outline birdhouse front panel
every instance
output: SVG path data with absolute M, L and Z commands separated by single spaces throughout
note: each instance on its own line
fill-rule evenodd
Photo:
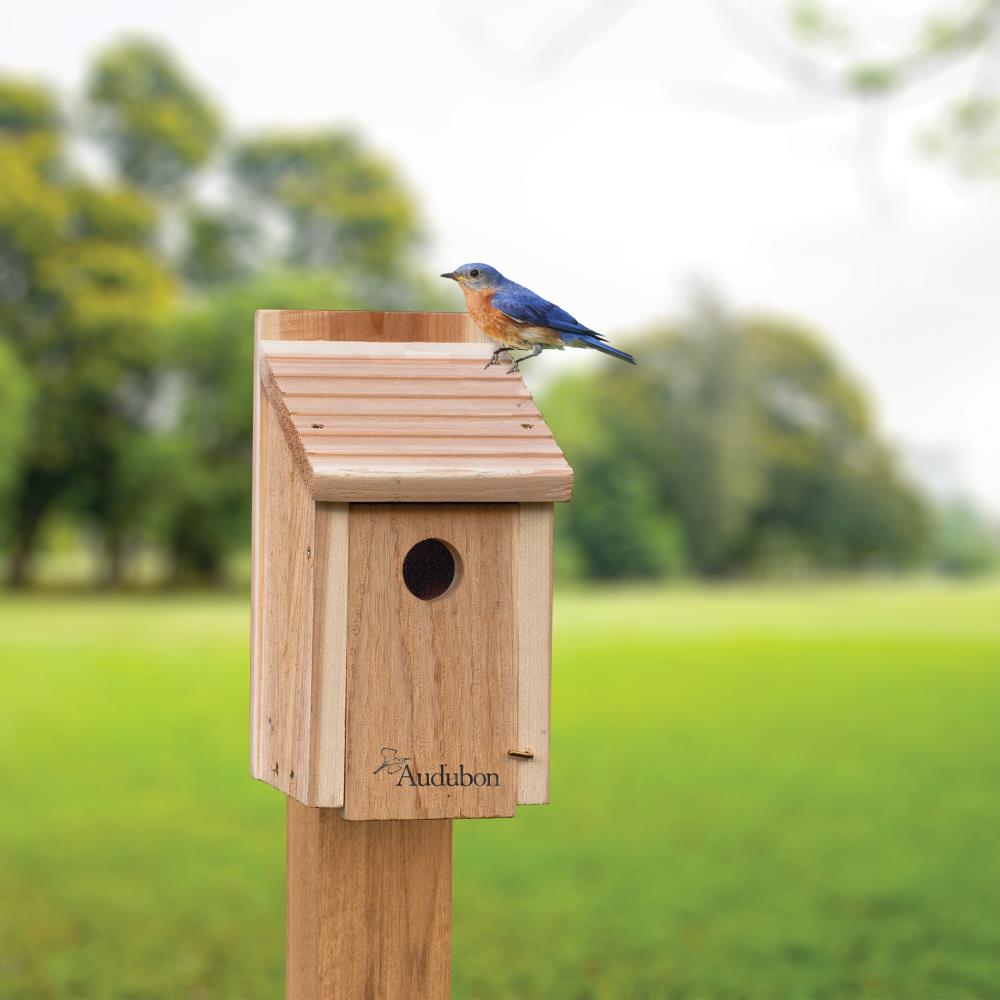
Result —
M 517 618 L 515 578 L 518 510 L 514 504 L 351 504 L 348 591 L 346 818 L 424 818 L 513 815 L 516 802 L 517 759 L 509 754 L 517 748 Z
M 521 378 L 484 365 L 489 353 L 463 315 L 275 311 L 258 313 L 256 335 L 251 710 L 251 773 L 309 806 L 340 807 L 348 820 L 512 816 L 516 805 L 548 800 L 551 615 L 552 501 L 568 499 L 573 475 Z

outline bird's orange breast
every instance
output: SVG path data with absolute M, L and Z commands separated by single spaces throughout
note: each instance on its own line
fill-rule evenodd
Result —
M 520 325 L 492 306 L 492 301 L 495 293 L 491 291 L 477 291 L 463 289 L 469 314 L 477 326 L 488 336 L 510 346 L 520 346 L 521 340 Z

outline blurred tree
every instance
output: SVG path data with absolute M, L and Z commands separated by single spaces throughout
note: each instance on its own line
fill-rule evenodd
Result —
M 0 130 L 5 137 L 37 137 L 51 135 L 59 127 L 59 116 L 56 102 L 48 90 L 35 84 L 14 78 L 6 77 L 0 80 Z
M 356 134 L 341 129 L 315 134 L 265 135 L 238 142 L 232 158 L 234 174 L 256 205 L 264 205 L 272 211 L 274 228 L 284 236 L 284 262 L 293 266 L 346 268 L 357 273 L 383 277 L 395 276 L 419 236 L 413 202 L 389 165 L 366 149 Z
M 30 437 L 28 419 L 35 391 L 34 382 L 8 343 L 0 336 L 0 546 L 8 545 L 11 522 L 10 504 L 25 457 Z
M 208 100 L 187 78 L 171 56 L 158 45 L 144 38 L 117 44 L 101 54 L 91 70 L 86 90 L 93 132 L 109 152 L 122 178 L 139 188 L 155 194 L 176 194 L 213 155 L 222 137 L 222 121 Z
M 716 575 L 768 569 L 776 562 L 824 566 L 902 565 L 919 556 L 927 534 L 926 514 L 918 497 L 901 479 L 889 450 L 878 440 L 862 392 L 811 333 L 787 322 L 767 319 L 739 319 L 708 300 L 680 327 L 652 334 L 636 346 L 642 362 L 637 370 L 602 366 L 601 372 L 559 380 L 545 399 L 545 413 L 577 473 L 577 498 L 559 516 L 568 544 L 575 550 L 571 561 L 594 577 L 665 574 L 685 564 L 702 575 Z
M 170 388 L 172 414 L 167 417 L 168 430 L 162 437 L 158 467 L 165 485 L 154 507 L 159 533 L 171 557 L 177 582 L 220 582 L 228 554 L 247 545 L 250 529 L 250 469 L 252 437 L 253 312 L 264 304 L 269 308 L 356 308 L 360 305 L 348 289 L 328 274 L 296 272 L 273 273 L 214 293 L 210 298 L 193 302 L 171 320 L 166 331 L 170 357 L 163 374 Z
M 758 566 L 768 561 L 768 546 L 777 538 L 787 554 L 790 546 L 807 564 L 834 567 L 861 567 L 878 564 L 902 566 L 923 555 L 928 531 L 927 511 L 916 493 L 901 477 L 894 456 L 877 434 L 865 394 L 813 333 L 788 321 L 750 318 L 741 324 L 751 360 L 751 395 L 756 444 L 768 485 L 754 507 L 753 519 L 738 556 L 743 565 Z
M 931 548 L 931 561 L 933 566 L 942 572 L 957 576 L 971 576 L 983 574 L 994 570 L 1000 562 L 1000 530 L 970 503 L 961 499 L 957 499 L 942 505 L 936 513 Z
M 40 527 L 51 506 L 59 501 L 86 509 L 105 531 L 114 575 L 116 535 L 122 516 L 108 487 L 121 460 L 117 445 L 124 428 L 136 424 L 143 401 L 141 382 L 150 375 L 155 358 L 152 333 L 173 301 L 172 280 L 150 251 L 156 216 L 137 194 L 123 189 L 102 189 L 77 181 L 63 158 L 54 100 L 42 89 L 3 80 L 0 85 L 0 145 L 0 173 L 6 182 L 0 189 L 0 325 L 23 366 L 30 371 L 37 390 L 31 412 L 32 444 L 13 494 L 11 525 L 15 539 L 10 574 L 13 583 L 24 583 Z
M 201 206 L 191 206 L 185 213 L 183 220 L 184 237 L 178 265 L 181 276 L 191 286 L 201 289 L 208 289 L 243 281 L 250 277 L 257 267 L 262 255 L 258 242 L 258 228 L 251 220 L 248 213 L 241 213 L 232 208 L 208 208 Z
M 252 311 L 259 305 L 301 307 L 356 303 L 410 307 L 433 299 L 405 265 L 417 235 L 414 205 L 391 169 L 350 133 L 326 132 L 292 138 L 259 137 L 240 143 L 233 158 L 222 157 L 223 123 L 209 100 L 163 48 L 149 40 L 129 40 L 99 54 L 87 79 L 87 131 L 106 152 L 116 183 L 81 180 L 66 149 L 67 123 L 46 88 L 0 78 L 0 329 L 17 358 L 0 366 L 20 365 L 35 386 L 26 403 L 0 396 L 10 414 L 9 439 L 0 434 L 0 456 L 17 452 L 15 411 L 29 405 L 33 447 L 7 486 L 12 581 L 25 582 L 41 526 L 50 510 L 59 506 L 102 530 L 108 580 L 119 580 L 130 542 L 141 537 L 168 544 L 178 577 L 216 578 L 232 545 L 245 543 L 248 502 Z M 183 322 L 163 324 L 176 301 L 176 275 L 190 291 L 212 296 L 192 302 Z M 238 178 L 238 185 L 216 184 L 224 195 L 209 206 L 200 195 L 212 171 L 216 179 Z M 261 280 L 253 278 L 286 263 L 306 271 Z M 337 265 L 337 286 L 307 269 Z
M 1000 73 L 997 66 L 997 44 L 1000 39 L 1000 0 L 959 0 L 935 3 L 905 15 L 886 14 L 825 0 L 784 0 L 785 24 L 769 23 L 772 9 L 754 11 L 734 0 L 717 0 L 715 7 L 726 30 L 760 63 L 797 91 L 818 102 L 852 102 L 857 109 L 858 148 L 876 161 L 888 111 L 906 99 L 920 102 L 927 110 L 921 138 L 925 151 L 948 160 L 965 176 L 1000 178 Z M 934 76 L 940 79 L 934 88 L 925 85 Z

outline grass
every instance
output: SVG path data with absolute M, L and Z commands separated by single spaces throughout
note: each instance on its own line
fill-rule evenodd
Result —
M 994 997 L 1000 994 L 1000 849 L 1000 585 L 906 584 L 716 590 L 627 590 L 564 595 L 556 605 L 552 805 L 522 809 L 514 820 L 456 824 L 454 982 L 456 997 Z M 278 997 L 283 987 L 283 811 L 280 795 L 247 777 L 247 613 L 242 597 L 0 598 L 0 997 Z

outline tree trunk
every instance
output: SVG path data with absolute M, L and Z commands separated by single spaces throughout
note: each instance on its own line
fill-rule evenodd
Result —
M 104 545 L 105 567 L 103 585 L 110 590 L 120 588 L 124 580 L 125 558 L 125 545 L 122 531 L 116 526 L 106 526 L 104 536 Z
M 15 539 L 8 566 L 7 580 L 10 586 L 18 589 L 26 587 L 31 581 L 32 562 L 44 514 L 43 506 L 37 506 L 25 511 L 18 511 Z

